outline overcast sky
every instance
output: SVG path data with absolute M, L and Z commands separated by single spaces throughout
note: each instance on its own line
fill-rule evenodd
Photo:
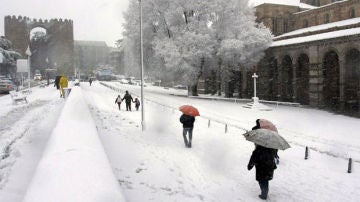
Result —
M 5 15 L 26 16 L 30 18 L 43 19 L 59 18 L 68 19 L 72 19 L 74 24 L 74 36 L 75 40 L 90 40 L 105 41 L 108 46 L 114 46 L 114 42 L 118 39 L 122 37 L 122 23 L 124 22 L 122 16 L 123 12 L 128 8 L 128 0 L 0 0 L 0 36 L 4 36 L 4 19 Z

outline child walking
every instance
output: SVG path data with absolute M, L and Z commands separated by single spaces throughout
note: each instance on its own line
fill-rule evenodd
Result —
M 121 105 L 122 99 L 120 95 L 119 94 L 115 101 L 115 104 L 118 104 L 118 109 L 121 110 Z
M 136 110 L 138 111 L 140 104 L 140 102 L 138 98 L 134 98 L 136 99 L 134 101 Z

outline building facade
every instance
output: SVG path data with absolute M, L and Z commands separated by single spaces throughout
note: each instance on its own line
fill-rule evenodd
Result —
M 266 57 L 256 66 L 255 70 L 260 75 L 259 80 L 260 85 L 258 91 L 260 99 L 294 102 L 314 107 L 325 108 L 334 111 L 359 116 L 360 110 L 360 0 L 335 1 L 327 0 L 302 0 L 298 6 L 278 5 L 264 3 L 256 7 L 257 20 L 268 26 L 275 36 L 272 45 L 266 52 Z M 310 5 L 304 7 L 305 3 Z
M 101 41 L 86 41 L 76 40 L 74 43 L 74 48 L 75 58 L 74 56 L 75 63 L 75 67 L 76 71 L 81 72 L 81 74 L 91 75 L 98 67 L 106 66 L 108 64 L 109 60 L 109 48 L 106 43 L 107 42 Z

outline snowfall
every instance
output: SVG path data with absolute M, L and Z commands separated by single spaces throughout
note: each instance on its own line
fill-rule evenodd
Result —
M 358 169 L 360 161 L 360 123 L 359 119 L 311 108 L 271 104 L 265 104 L 273 110 L 264 110 L 244 108 L 246 101 L 233 99 L 216 99 L 210 96 L 186 97 L 186 91 L 147 85 L 144 89 L 144 121 L 142 126 L 142 115 L 141 110 L 126 111 L 123 103 L 120 112 L 114 102 L 117 95 L 124 95 L 125 90 L 129 90 L 133 97 L 140 97 L 140 87 L 112 82 L 101 83 L 97 81 L 91 86 L 87 83 L 81 83 L 81 87 L 70 85 L 72 89 L 70 94 L 66 99 L 60 98 L 58 90 L 52 86 L 42 88 L 33 86 L 31 94 L 27 94 L 28 104 L 24 103 L 13 104 L 10 95 L 0 96 L 0 202 L 7 202 L 96 202 L 143 202 L 147 201 L 164 202 L 203 202 L 262 201 L 258 197 L 260 190 L 255 177 L 255 170 L 247 171 L 247 165 L 255 144 L 245 140 L 242 134 L 254 127 L 256 118 L 270 119 L 277 127 L 280 133 L 292 147 L 284 151 L 279 151 L 280 161 L 270 182 L 269 201 L 360 201 L 360 173 Z M 188 103 L 198 108 L 201 116 L 196 118 L 193 136 L 192 148 L 186 148 L 183 143 L 182 126 L 178 120 L 182 113 L 177 108 Z M 305 147 L 309 147 L 309 157 L 305 160 Z M 349 172 L 349 158 L 352 158 L 351 174 Z

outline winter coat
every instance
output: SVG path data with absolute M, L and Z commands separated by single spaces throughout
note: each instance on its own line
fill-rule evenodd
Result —
M 122 101 L 121 97 L 117 97 L 115 101 L 115 105 L 117 103 L 121 103 Z
M 135 106 L 138 106 L 136 107 L 140 106 L 140 102 L 136 97 L 135 102 Z
M 126 104 L 127 103 L 131 103 L 132 100 L 133 102 L 133 99 L 131 95 L 127 93 L 126 93 L 122 99 L 123 101 L 125 99 Z
M 58 90 L 60 87 L 60 80 L 61 76 L 57 76 L 55 77 L 54 86 L 58 87 L 57 88 Z
M 68 86 L 68 78 L 67 80 L 66 76 L 62 75 L 64 76 L 61 76 L 59 83 L 60 83 L 61 88 L 67 88 Z
M 188 115 L 184 114 L 180 117 L 180 121 L 183 125 L 183 128 L 193 128 L 194 123 L 195 121 L 195 117 L 193 116 Z
M 274 149 L 268 148 L 258 145 L 256 145 L 256 147 L 251 156 L 250 160 L 248 164 L 248 170 L 251 170 L 255 165 L 256 171 L 256 180 L 258 181 L 271 180 L 273 177 L 274 170 L 277 168 L 274 157 L 275 157 L 276 150 Z

